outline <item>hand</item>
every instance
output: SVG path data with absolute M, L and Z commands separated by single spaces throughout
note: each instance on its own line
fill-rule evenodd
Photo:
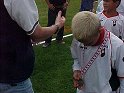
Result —
M 63 9 L 67 9 L 68 3 L 67 1 L 66 3 L 64 3 Z
M 62 12 L 60 10 L 58 13 L 58 17 L 57 15 L 55 22 L 56 23 L 54 24 L 59 26 L 59 29 L 63 27 L 65 22 L 65 17 L 60 15 L 62 15 Z
M 75 70 L 73 74 L 73 79 L 74 87 L 80 89 L 84 88 L 83 87 L 84 82 L 83 81 L 81 75 L 81 71 L 79 70 Z
M 52 5 L 54 4 L 48 4 L 48 8 L 52 10 L 54 10 L 56 8 Z

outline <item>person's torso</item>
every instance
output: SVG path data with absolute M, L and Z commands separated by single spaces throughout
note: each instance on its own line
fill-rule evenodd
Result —
M 103 13 L 99 13 L 98 16 L 101 22 L 101 25 L 105 27 L 105 29 L 106 29 L 111 32 L 113 33 L 118 37 L 123 40 L 124 40 L 124 16 L 123 16 L 119 14 L 118 16 L 110 17 L 111 18 L 106 17 Z
M 4 0 L 0 0 L 0 13 L 1 11 L 0 18 L 0 82 L 7 83 L 13 83 L 22 81 L 28 78 L 32 72 L 34 63 L 34 54 L 32 46 L 30 39 L 30 36 L 27 35 L 26 31 L 25 31 L 13 20 L 12 19 L 9 15 L 4 5 Z
M 84 76 L 83 75 L 85 85 L 84 90 L 83 88 L 84 93 L 109 93 L 111 92 L 111 88 L 109 82 L 108 82 L 111 76 L 111 65 L 115 63 L 111 63 L 111 60 L 112 54 L 110 54 L 116 51 L 118 46 L 119 46 L 118 42 L 121 42 L 120 38 L 119 40 L 117 39 L 116 41 L 116 43 L 113 39 L 117 38 L 117 37 L 111 33 L 110 34 L 110 38 L 109 38 L 98 56 L 97 55 L 95 60 L 92 59 L 94 61 L 87 71 Z M 96 52 L 99 46 L 91 46 L 83 47 L 83 44 L 81 48 L 80 46 L 80 43 L 78 43 L 78 46 L 76 52 L 77 50 L 77 55 L 79 60 L 78 60 L 80 65 L 83 69 L 89 62 Z M 114 49 L 112 49 L 112 46 L 114 46 Z M 108 92 L 105 91 L 108 90 Z

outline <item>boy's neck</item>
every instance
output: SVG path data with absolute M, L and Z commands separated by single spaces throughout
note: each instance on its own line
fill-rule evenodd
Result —
M 100 29 L 100 34 L 97 40 L 97 42 L 92 46 L 96 46 L 102 44 L 104 40 L 105 30 L 103 27 Z
M 117 11 L 113 10 L 114 11 L 103 11 L 103 14 L 108 18 L 112 17 L 117 16 L 119 15 Z

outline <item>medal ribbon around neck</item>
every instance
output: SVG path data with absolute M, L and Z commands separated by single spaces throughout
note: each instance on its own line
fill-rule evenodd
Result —
M 95 60 L 101 52 L 101 51 L 107 42 L 109 38 L 110 40 L 110 32 L 106 31 L 105 39 L 104 39 L 103 43 L 99 46 L 97 50 L 94 54 L 93 56 L 88 63 L 89 64 L 85 64 L 87 65 L 83 68 L 82 66 L 81 69 L 81 74 L 83 75 L 87 72 L 90 67 L 94 62 Z

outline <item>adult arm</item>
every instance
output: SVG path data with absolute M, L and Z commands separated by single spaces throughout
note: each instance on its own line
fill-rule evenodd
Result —
M 35 42 L 43 41 L 44 40 L 51 36 L 55 33 L 57 29 L 63 27 L 65 20 L 65 18 L 63 17 L 61 17 L 61 12 L 58 13 L 58 17 L 56 18 L 55 25 L 54 25 L 50 27 L 44 27 L 40 26 L 39 22 L 37 21 L 39 21 L 38 10 L 36 6 L 36 4 L 34 0 L 4 0 L 4 4 L 10 16 L 22 29 L 26 31 L 27 35 L 30 35 L 32 40 Z
M 34 32 L 34 33 L 31 34 L 31 37 L 34 42 L 37 42 L 42 41 L 46 39 L 52 35 L 52 34 L 56 33 L 56 32 L 59 27 L 59 30 L 62 26 L 63 27 L 65 20 L 65 18 L 63 17 L 61 17 L 62 12 L 60 10 L 56 19 L 55 24 L 49 27 L 42 27 L 39 25 L 38 24 Z

